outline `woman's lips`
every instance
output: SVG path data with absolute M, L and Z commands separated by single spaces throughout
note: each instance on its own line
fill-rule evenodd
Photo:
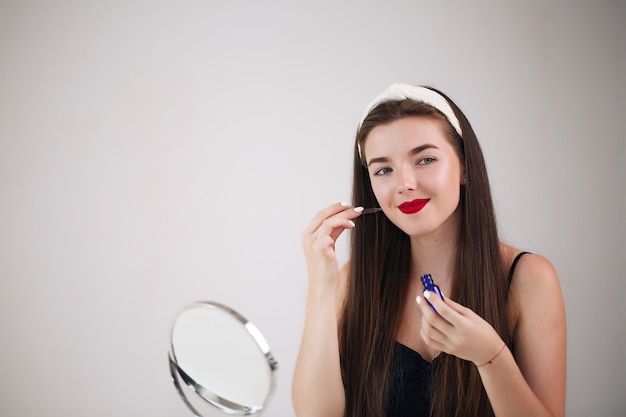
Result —
M 406 214 L 413 214 L 419 212 L 429 201 L 429 199 L 415 199 L 415 200 L 408 202 L 403 203 L 398 206 L 399 210 Z

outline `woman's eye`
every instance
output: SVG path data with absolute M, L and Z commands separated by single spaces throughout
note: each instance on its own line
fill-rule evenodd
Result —
M 389 173 L 390 171 L 391 173 L 391 168 L 385 167 L 379 169 L 374 172 L 374 175 L 384 175 Z
M 436 158 L 432 157 L 425 157 L 418 160 L 417 164 L 423 165 L 427 165 L 432 163 L 436 161 Z

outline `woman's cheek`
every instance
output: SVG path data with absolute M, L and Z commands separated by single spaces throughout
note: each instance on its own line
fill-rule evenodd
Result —
M 386 205 L 390 203 L 392 198 L 391 193 L 390 187 L 385 184 L 382 184 L 379 182 L 375 183 L 372 183 L 372 187 L 374 195 L 381 206 L 382 205 Z

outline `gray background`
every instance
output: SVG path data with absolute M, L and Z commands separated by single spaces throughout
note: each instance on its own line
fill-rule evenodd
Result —
M 554 263 L 561 277 L 568 318 L 568 416 L 625 416 L 625 266 L 624 129 L 626 10 L 624 1 L 385 1 L 175 1 L 3 1 L 0 5 L 0 412 L 2 416 L 190 416 L 172 387 L 166 364 L 169 326 L 180 307 L 200 299 L 222 301 L 248 317 L 264 332 L 280 365 L 278 387 L 266 416 L 291 416 L 290 384 L 302 329 L 307 278 L 298 235 L 320 207 L 349 198 L 351 148 L 358 119 L 367 103 L 391 82 L 433 85 L 449 94 L 467 114 L 483 145 L 492 181 L 503 240 L 544 255 Z M 338 247 L 344 260 L 346 246 L 344 238 Z

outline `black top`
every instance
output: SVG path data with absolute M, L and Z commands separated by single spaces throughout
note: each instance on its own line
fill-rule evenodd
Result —
M 389 384 L 389 402 L 387 408 L 387 417 L 426 417 L 430 416 L 431 389 L 434 363 L 438 360 L 435 358 L 432 363 L 424 360 L 419 353 L 396 341 L 394 348 Z M 514 260 L 511 266 L 508 277 L 508 284 L 510 288 L 516 266 L 521 256 L 529 252 L 521 252 Z
M 419 353 L 396 341 L 394 348 L 393 358 L 389 384 L 389 400 L 387 410 L 387 417 L 428 417 L 430 413 L 430 402 L 433 364 L 437 359 L 432 362 L 425 361 Z

